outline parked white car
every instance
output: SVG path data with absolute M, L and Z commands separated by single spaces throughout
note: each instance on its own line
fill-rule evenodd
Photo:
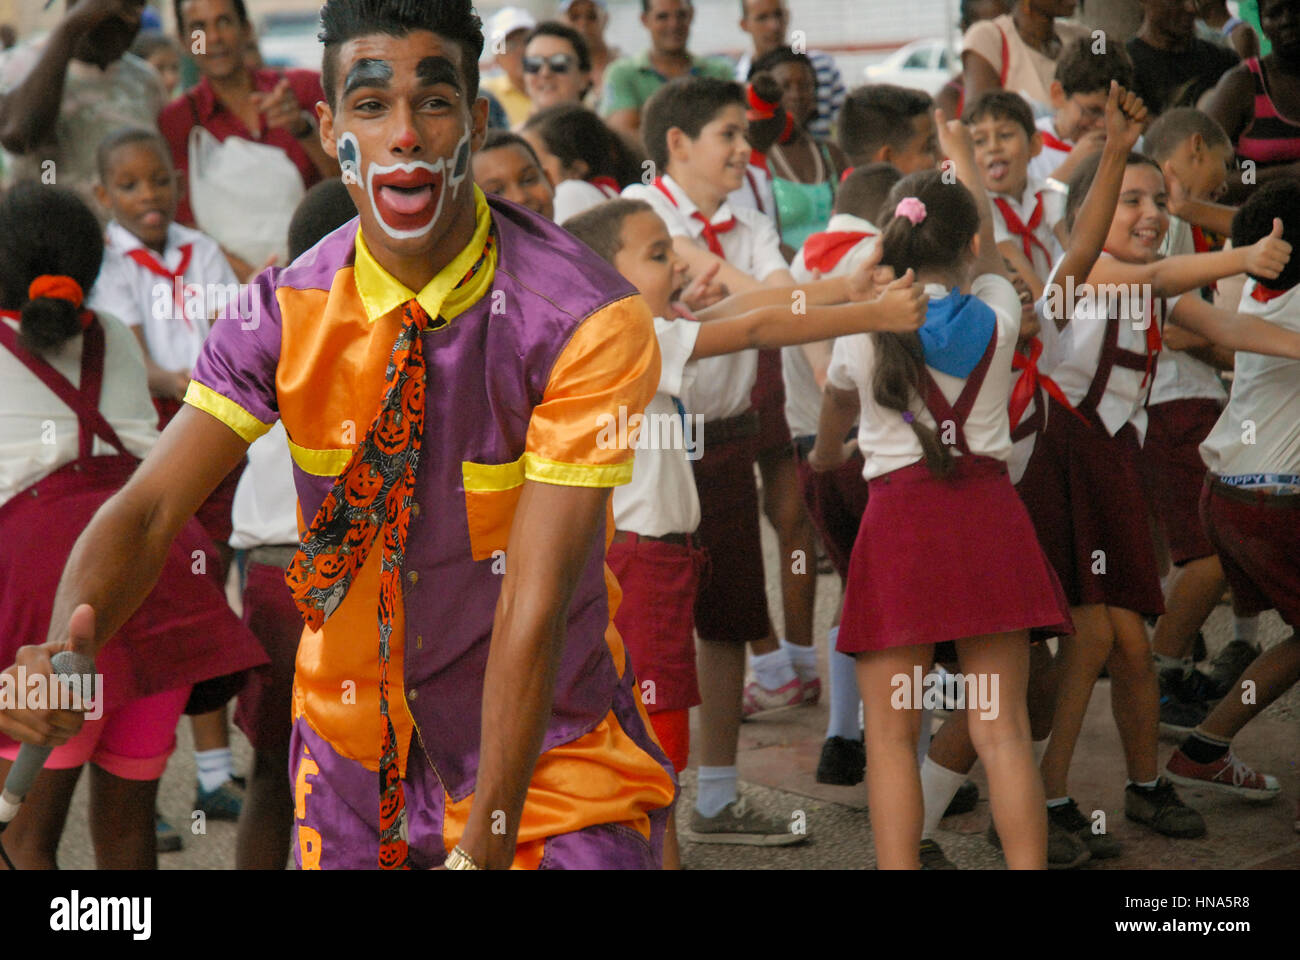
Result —
M 961 68 L 960 57 L 947 41 L 940 39 L 922 39 L 907 44 L 890 55 L 884 61 L 865 67 L 865 80 L 870 83 L 884 83 L 923 90 L 934 96 Z

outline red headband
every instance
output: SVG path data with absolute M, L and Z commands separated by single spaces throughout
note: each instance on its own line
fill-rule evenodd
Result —
M 748 84 L 746 90 L 746 95 L 749 109 L 748 116 L 750 120 L 758 120 L 771 119 L 780 103 L 763 99 L 755 90 L 752 84 Z
M 45 298 L 66 300 L 76 308 L 80 308 L 84 299 L 83 291 L 79 283 L 68 275 L 39 275 L 29 284 L 28 297 L 32 300 Z

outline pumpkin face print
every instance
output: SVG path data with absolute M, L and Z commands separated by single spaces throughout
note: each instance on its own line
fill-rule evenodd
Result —
M 383 478 L 379 471 L 370 463 L 363 463 L 348 475 L 344 487 L 344 494 L 348 503 L 355 507 L 364 508 L 370 505 L 382 490 Z

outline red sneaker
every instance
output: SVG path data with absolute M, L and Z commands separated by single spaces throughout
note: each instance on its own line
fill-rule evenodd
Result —
M 1227 752 L 1217 760 L 1209 763 L 1196 763 L 1186 756 L 1181 749 L 1176 749 L 1165 768 L 1169 779 L 1181 785 L 1200 788 L 1208 788 L 1255 802 L 1265 802 L 1273 800 L 1280 792 L 1279 780 L 1272 776 L 1255 772 L 1236 757 L 1230 747 Z

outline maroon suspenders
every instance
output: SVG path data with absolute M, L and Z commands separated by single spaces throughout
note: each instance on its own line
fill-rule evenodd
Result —
M 1111 317 L 1107 321 L 1103 342 L 1098 361 L 1098 365 L 1087 394 L 1074 408 L 1095 424 L 1099 424 L 1098 407 L 1106 391 L 1113 369 L 1119 367 L 1144 372 L 1147 376 L 1147 388 L 1149 396 L 1150 384 L 1154 379 L 1159 347 L 1151 354 L 1142 354 L 1118 347 L 1119 318 Z M 1164 310 L 1162 301 L 1159 319 L 1152 310 L 1151 324 L 1163 322 Z
M 952 422 L 956 429 L 956 445 L 963 455 L 972 455 L 964 434 L 964 426 L 985 379 L 995 353 L 998 331 L 995 325 L 985 352 L 966 380 L 955 404 L 949 404 L 929 370 L 925 368 L 926 380 L 924 400 L 926 406 L 941 431 L 945 422 Z

